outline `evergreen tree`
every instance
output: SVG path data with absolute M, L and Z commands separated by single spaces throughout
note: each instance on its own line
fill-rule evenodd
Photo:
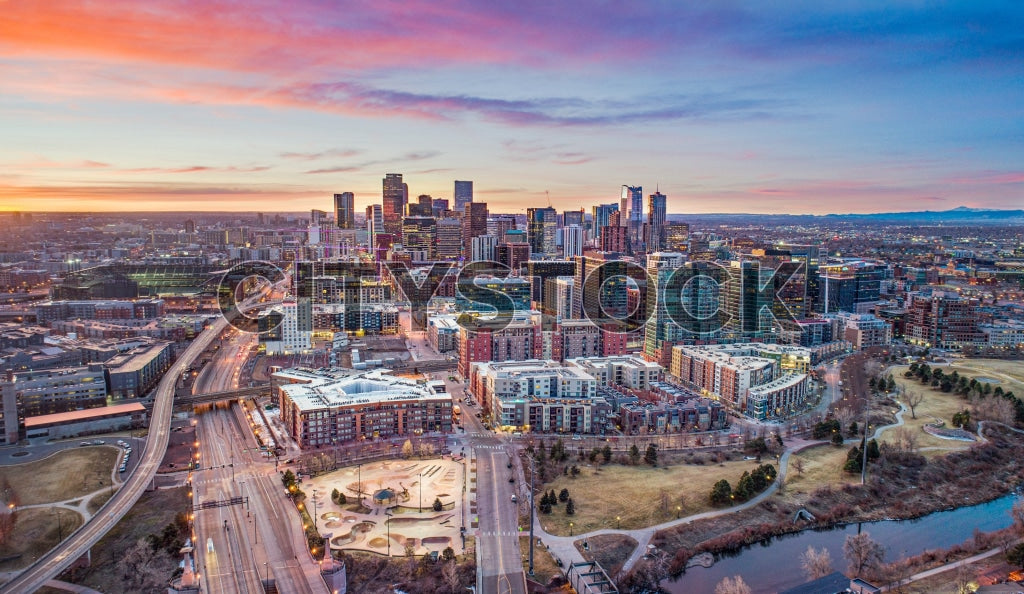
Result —
M 644 462 L 652 466 L 655 466 L 657 462 L 657 449 L 654 444 L 650 444 L 647 448 L 644 457 Z
M 565 511 L 566 515 L 570 516 L 574 515 L 575 511 L 575 506 L 573 501 L 570 497 L 566 503 L 566 509 Z

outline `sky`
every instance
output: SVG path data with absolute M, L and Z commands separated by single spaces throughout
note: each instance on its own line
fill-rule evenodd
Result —
M 487 202 L 492 212 L 519 212 L 549 203 L 564 210 L 617 201 L 623 183 L 665 193 L 670 213 L 745 212 L 811 214 L 1024 207 L 1024 5 L 1019 2 L 819 2 L 528 0 L 504 3 L 437 0 L 141 1 L 0 0 L 0 210 L 49 211 L 203 210 L 264 212 L 331 209 L 334 192 L 353 191 L 358 208 L 380 200 L 384 173 L 403 173 L 411 194 L 452 198 L 454 180 L 474 180 L 475 200 Z

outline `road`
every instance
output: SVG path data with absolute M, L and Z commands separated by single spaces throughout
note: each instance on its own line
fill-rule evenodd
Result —
M 59 545 L 27 568 L 14 579 L 0 587 L 0 593 L 17 593 L 32 592 L 42 587 L 46 581 L 57 575 L 96 544 L 128 511 L 138 500 L 152 480 L 167 448 L 170 430 L 170 421 L 176 381 L 185 370 L 223 329 L 227 323 L 223 318 L 219 318 L 186 349 L 161 380 L 157 388 L 150 420 L 150 430 L 138 466 L 110 501 L 89 521 Z
M 500 594 L 526 594 L 526 586 L 518 540 L 518 504 L 511 501 L 512 495 L 516 492 L 513 485 L 508 482 L 508 476 L 514 471 L 507 468 L 512 458 L 510 446 L 495 438 L 470 437 L 476 455 L 477 469 L 477 513 L 479 520 L 477 539 L 479 547 L 479 557 L 477 562 L 478 582 L 481 592 Z
M 198 560 L 207 590 L 213 594 L 262 593 L 261 579 L 274 578 L 279 591 L 300 594 L 326 593 L 326 587 L 305 547 L 303 535 L 291 503 L 285 496 L 272 462 L 263 457 L 250 428 L 246 412 L 235 402 L 197 415 L 197 439 L 200 444 L 200 468 L 192 474 L 195 502 L 228 500 L 233 497 L 242 497 L 248 503 L 195 511 Z M 254 337 L 232 330 L 214 358 L 197 379 L 194 389 L 196 393 L 233 389 L 238 385 L 239 372 Z

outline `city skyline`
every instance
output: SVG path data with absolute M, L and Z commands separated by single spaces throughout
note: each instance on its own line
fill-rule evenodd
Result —
M 85 8 L 72 1 L 39 5 L 7 3 L 0 17 L 0 120 L 7 141 L 0 150 L 0 211 L 300 211 L 331 208 L 332 195 L 353 191 L 357 213 L 380 201 L 384 173 L 402 173 L 410 195 L 453 199 L 454 180 L 473 180 L 475 198 L 494 212 L 517 212 L 550 202 L 559 210 L 616 202 L 623 183 L 666 194 L 668 213 L 850 213 L 1017 207 L 1021 201 L 1021 41 L 1023 11 L 1014 5 L 955 3 L 937 7 L 852 4 L 836 8 L 790 4 L 765 10 L 744 3 L 701 7 L 630 3 L 593 10 L 572 4 L 522 5 L 509 9 L 461 2 L 332 7 L 268 3 L 253 9 L 218 3 L 137 4 L 113 1 Z

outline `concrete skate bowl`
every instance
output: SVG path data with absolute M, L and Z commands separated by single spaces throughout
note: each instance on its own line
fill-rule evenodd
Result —
M 396 526 L 424 524 L 444 524 L 450 521 L 453 516 L 452 514 L 440 514 L 428 517 L 392 517 L 387 521 L 392 527 Z
M 337 528 L 342 527 L 349 518 L 355 518 L 352 516 L 348 516 L 343 518 L 341 514 L 336 512 L 329 512 L 321 515 L 320 518 L 325 521 L 324 525 L 328 528 Z
M 443 536 L 436 536 L 434 537 L 426 537 L 421 540 L 421 545 L 429 551 L 443 551 L 443 549 L 452 546 L 452 541 L 451 537 Z
M 387 538 L 383 536 L 378 536 L 371 539 L 366 544 L 370 549 L 376 551 L 385 550 L 387 547 Z M 391 535 L 391 545 L 401 551 L 404 546 L 405 537 L 401 534 L 393 533 Z
M 331 539 L 331 545 L 334 547 L 343 547 L 360 541 L 364 538 L 365 534 L 371 531 L 375 525 L 375 522 L 369 521 L 366 521 L 355 524 L 347 535 L 341 535 Z M 381 539 L 385 544 L 387 543 Z

